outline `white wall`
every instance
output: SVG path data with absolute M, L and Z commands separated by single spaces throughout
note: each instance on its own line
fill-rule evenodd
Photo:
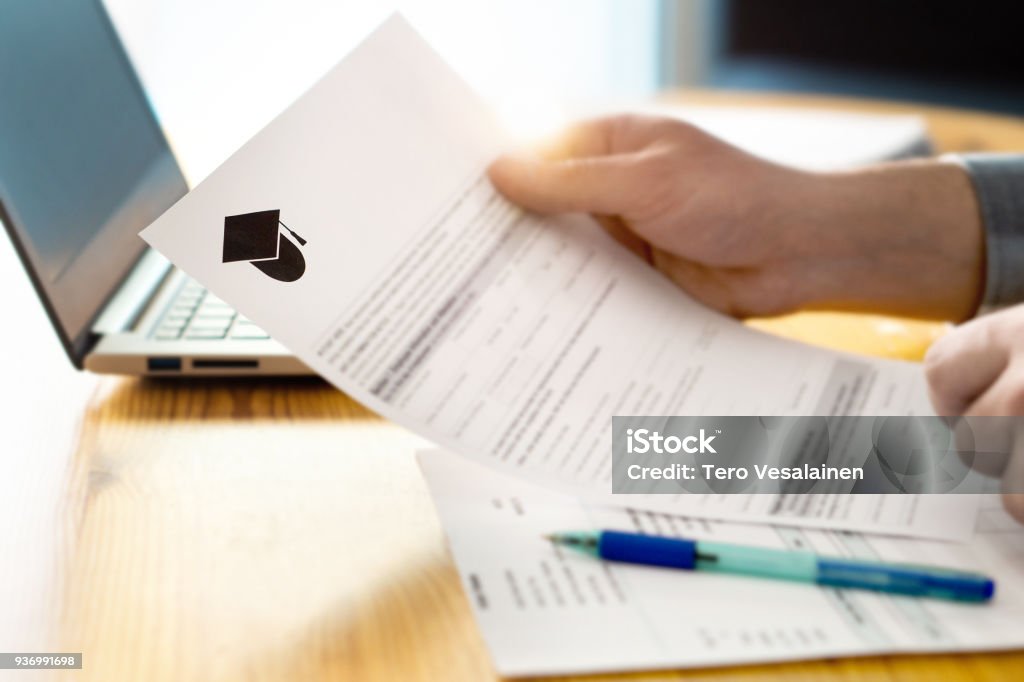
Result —
M 197 181 L 323 74 L 396 7 L 395 3 L 378 0 L 104 0 L 192 182 Z M 644 96 L 655 89 L 658 75 L 658 0 L 401 0 L 397 6 L 455 67 L 517 127 L 543 126 L 564 109 L 599 99 Z

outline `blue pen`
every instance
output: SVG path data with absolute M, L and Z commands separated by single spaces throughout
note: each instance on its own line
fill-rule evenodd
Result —
M 830 587 L 865 589 L 897 594 L 972 602 L 983 602 L 991 599 L 994 592 L 994 580 L 981 574 L 925 566 L 855 560 L 822 556 L 809 552 L 771 549 L 731 544 L 662 537 L 605 530 L 560 533 L 545 536 L 557 545 L 569 547 L 605 560 L 690 570 L 713 571 L 812 583 Z

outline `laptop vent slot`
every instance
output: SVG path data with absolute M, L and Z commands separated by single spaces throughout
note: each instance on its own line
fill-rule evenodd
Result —
M 196 359 L 192 361 L 192 369 L 245 369 L 258 368 L 260 362 L 256 359 L 224 359 L 220 360 L 210 359 Z

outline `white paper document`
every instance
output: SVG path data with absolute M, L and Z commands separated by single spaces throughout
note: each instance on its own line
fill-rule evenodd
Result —
M 503 135 L 482 103 L 399 16 L 388 21 L 309 91 L 141 235 L 183 270 L 258 324 L 325 378 L 377 412 L 452 451 L 565 491 L 614 503 L 728 519 L 765 520 L 929 536 L 963 537 L 973 526 L 974 503 L 965 496 L 890 497 L 883 505 L 851 498 L 842 504 L 777 504 L 767 496 L 610 496 L 612 415 L 751 415 L 917 414 L 929 411 L 922 374 L 916 365 L 844 355 L 767 335 L 705 308 L 615 242 L 588 216 L 543 218 L 522 212 L 497 194 L 484 172 L 502 146 Z M 957 522 L 942 522 L 951 506 Z
M 691 667 L 900 652 L 991 650 L 1024 647 L 1024 530 L 1003 512 L 998 496 L 990 496 L 978 520 L 978 531 L 969 545 L 867 536 L 854 533 L 726 523 L 587 504 L 440 451 L 421 452 L 420 459 L 465 590 L 498 671 L 504 675 L 564 674 L 664 667 Z M 996 595 L 990 604 L 964 604 L 729 575 L 602 562 L 543 540 L 542 535 L 554 532 L 603 528 L 815 552 L 834 556 L 935 565 L 984 572 L 996 579 Z

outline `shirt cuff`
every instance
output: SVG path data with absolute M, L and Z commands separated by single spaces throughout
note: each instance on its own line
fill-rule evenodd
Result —
M 947 157 L 961 164 L 970 175 L 979 205 L 986 236 L 986 268 L 985 291 L 981 305 L 1001 305 L 1024 301 L 1024 154 L 977 153 L 953 155 Z

